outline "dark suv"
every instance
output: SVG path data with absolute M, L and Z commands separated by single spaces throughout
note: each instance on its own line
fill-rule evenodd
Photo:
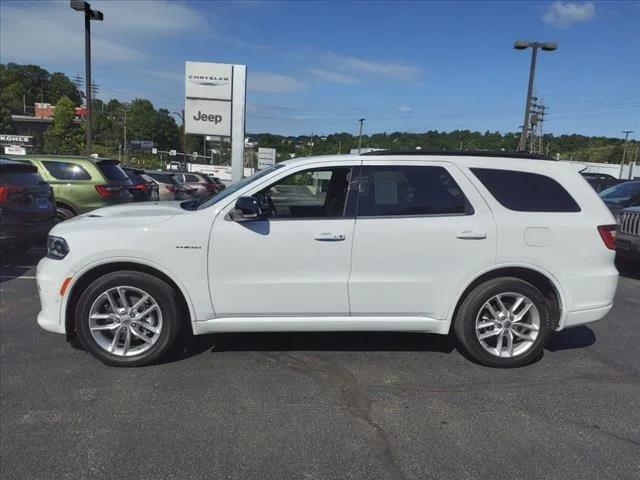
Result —
M 45 240 L 48 233 L 55 223 L 56 211 L 52 190 L 48 184 L 38 175 L 37 170 L 33 165 L 15 162 L 4 158 L 0 158 L 0 249 L 4 252 L 8 250 L 24 251 L 30 248 L 33 243 Z

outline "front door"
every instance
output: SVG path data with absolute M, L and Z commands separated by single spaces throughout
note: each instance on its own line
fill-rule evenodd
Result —
M 353 239 L 355 190 L 349 195 L 354 178 L 354 168 L 360 163 L 343 161 L 300 167 L 296 171 L 283 174 L 268 185 L 246 193 L 257 197 L 265 212 L 261 218 L 251 221 L 235 222 L 228 217 L 233 205 L 229 206 L 218 215 L 213 225 L 210 247 L 211 292 L 216 316 L 349 316 L 348 280 L 350 269 L 351 246 Z
M 424 316 L 437 319 L 445 318 L 460 287 L 469 278 L 495 262 L 496 253 L 496 227 L 488 206 L 471 183 L 457 167 L 446 162 L 424 161 L 400 161 L 366 160 L 362 168 L 352 259 L 352 271 L 349 284 L 351 315 Z

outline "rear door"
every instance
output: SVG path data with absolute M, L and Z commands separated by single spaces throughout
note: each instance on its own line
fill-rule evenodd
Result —
M 489 208 L 475 188 L 456 166 L 447 162 L 427 161 L 365 160 L 362 171 L 355 228 L 349 291 L 352 315 L 425 316 L 438 319 L 445 319 L 461 284 L 496 261 L 496 227 Z

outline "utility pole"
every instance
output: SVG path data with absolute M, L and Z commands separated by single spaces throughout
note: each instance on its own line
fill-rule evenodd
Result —
M 365 118 L 361 118 L 358 120 L 359 124 L 359 137 L 358 150 L 358 154 L 361 154 L 362 144 L 363 124 L 365 120 Z
M 127 150 L 128 152 L 127 145 L 127 104 L 125 104 L 124 113 L 123 143 L 124 157 L 124 162 L 126 165 L 127 161 Z
M 534 81 L 537 55 L 538 48 L 540 48 L 544 51 L 552 51 L 557 49 L 557 42 L 540 42 L 516 41 L 514 44 L 514 49 L 521 50 L 532 48 L 532 53 L 529 74 L 528 86 L 523 125 L 523 128 L 518 149 L 520 151 L 526 151 L 530 112 Z
M 623 134 L 625 134 L 625 139 L 623 149 L 623 153 L 621 165 L 619 178 L 622 179 L 623 169 L 626 157 L 626 153 L 629 134 L 634 132 L 630 130 L 625 130 L 627 131 L 622 131 Z
M 312 156 L 313 146 L 313 141 L 314 135 L 312 131 L 311 134 L 309 145 L 309 156 Z

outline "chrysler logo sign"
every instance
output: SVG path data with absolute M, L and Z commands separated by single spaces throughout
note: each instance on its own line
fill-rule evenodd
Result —
M 205 86 L 217 86 L 228 85 L 230 81 L 229 77 L 219 76 L 197 75 L 188 75 L 188 80 L 193 83 L 198 85 Z

